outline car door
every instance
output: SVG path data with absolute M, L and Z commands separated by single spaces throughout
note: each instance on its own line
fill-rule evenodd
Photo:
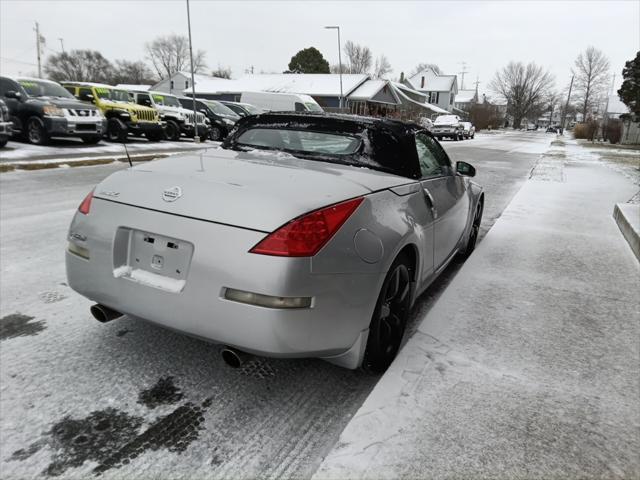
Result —
M 435 271 L 441 267 L 453 253 L 464 233 L 466 226 L 469 209 L 469 200 L 466 194 L 466 188 L 463 178 L 456 173 L 446 153 L 433 137 L 423 132 L 418 132 L 415 137 L 415 141 L 422 174 L 421 184 L 426 201 L 430 204 L 435 219 L 434 224 L 434 255 L 433 262 Z

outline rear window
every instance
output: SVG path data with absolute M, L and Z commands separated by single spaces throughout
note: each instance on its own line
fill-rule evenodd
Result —
M 362 140 L 356 136 L 302 130 L 288 129 L 254 128 L 242 133 L 236 140 L 238 145 L 243 146 L 299 152 L 314 154 L 337 155 L 350 155 L 356 153 Z
M 454 115 L 442 115 L 438 117 L 437 117 L 434 123 L 437 125 L 438 124 L 447 124 L 458 123 L 458 118 Z

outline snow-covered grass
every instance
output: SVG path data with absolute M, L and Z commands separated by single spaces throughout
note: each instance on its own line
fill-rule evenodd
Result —
M 40 146 L 14 141 L 10 141 L 7 146 L 0 150 L 0 162 L 27 161 L 33 161 L 39 159 L 57 159 L 76 156 L 86 159 L 115 154 L 120 155 L 125 155 L 125 149 L 121 143 L 109 143 L 103 141 L 96 145 L 86 145 L 76 139 L 54 139 L 51 145 Z M 184 139 L 178 142 L 150 142 L 145 139 L 132 138 L 126 145 L 130 154 L 187 150 L 205 148 L 218 145 L 218 142 L 207 142 L 196 145 L 191 139 Z

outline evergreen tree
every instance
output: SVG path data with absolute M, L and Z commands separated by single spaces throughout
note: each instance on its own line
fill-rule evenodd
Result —
M 310 47 L 297 52 L 291 59 L 288 66 L 290 72 L 295 73 L 330 73 L 329 63 L 324 58 L 320 51 L 313 47 Z

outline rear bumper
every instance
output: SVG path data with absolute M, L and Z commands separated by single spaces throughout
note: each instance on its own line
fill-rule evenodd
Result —
M 106 131 L 106 119 L 98 118 L 88 118 L 84 119 L 80 117 L 77 119 L 71 119 L 64 117 L 44 117 L 44 122 L 47 132 L 52 136 L 76 136 L 80 137 L 85 136 L 102 136 Z
M 334 357 L 349 353 L 346 359 L 331 359 L 336 363 L 352 368 L 359 366 L 368 327 L 384 274 L 311 274 L 311 259 L 275 257 L 246 253 L 266 234 L 233 227 L 188 219 L 140 209 L 94 198 L 90 216 L 77 214 L 69 231 L 87 239 L 78 243 L 90 252 L 87 260 L 66 252 L 67 279 L 70 286 L 85 297 L 119 311 L 191 335 L 260 355 L 278 357 Z M 172 293 L 114 276 L 114 235 L 120 225 L 191 242 L 194 248 L 185 286 L 179 293 Z M 311 308 L 291 309 L 265 308 L 224 299 L 225 288 L 283 297 L 313 297 Z

